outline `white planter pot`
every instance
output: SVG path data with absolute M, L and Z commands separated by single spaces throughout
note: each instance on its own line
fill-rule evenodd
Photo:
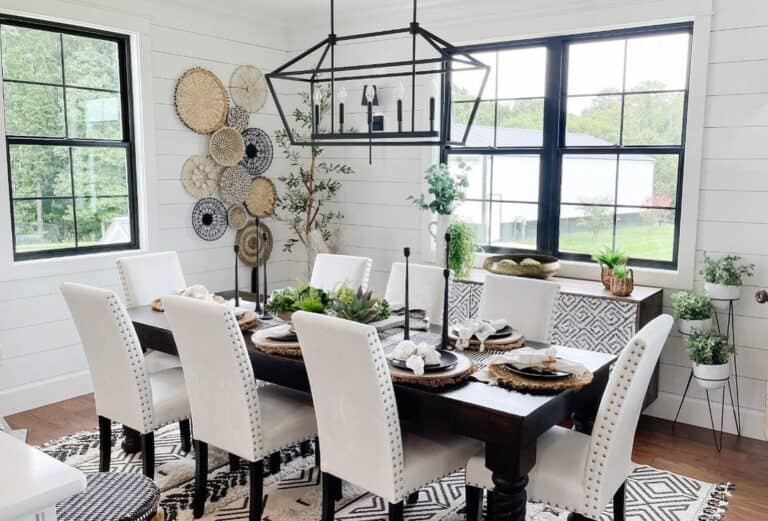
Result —
M 728 309 L 730 299 L 731 300 L 736 300 L 740 298 L 741 290 L 741 285 L 735 286 L 705 282 L 705 289 L 713 304 L 717 309 L 722 310 Z
M 720 389 L 727 385 L 730 374 L 730 359 L 728 363 L 717 365 L 708 365 L 693 363 L 693 371 L 699 385 L 705 389 L 712 390 Z
M 437 220 L 430 223 L 429 230 L 430 234 L 435 242 L 436 252 L 435 258 L 437 263 L 441 264 L 445 264 L 445 251 L 446 245 L 445 240 L 445 236 L 448 226 L 452 223 L 454 219 L 452 215 L 437 214 Z
M 681 334 L 688 335 L 692 334 L 695 331 L 708 331 L 712 329 L 713 323 L 712 317 L 707 319 L 697 320 L 689 320 L 679 319 L 678 329 Z

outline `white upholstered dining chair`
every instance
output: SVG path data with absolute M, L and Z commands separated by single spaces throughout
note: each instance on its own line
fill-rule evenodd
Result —
M 341 480 L 345 480 L 378 496 L 389 503 L 389 520 L 401 521 L 403 517 L 403 499 L 408 498 L 412 500 L 421 488 L 464 467 L 467 460 L 461 460 L 479 449 L 479 442 L 465 437 L 436 432 L 401 431 L 396 400 L 387 362 L 376 331 L 374 327 L 332 317 L 299 311 L 293 315 L 293 321 L 301 346 L 313 397 L 322 452 L 320 463 L 323 476 L 323 521 L 333 521 L 336 500 L 340 497 Z
M 527 278 L 486 273 L 486 276 L 479 305 L 478 318 L 485 320 L 506 319 L 511 326 L 521 331 L 525 338 L 532 341 L 548 342 L 550 336 L 552 311 L 560 289 L 559 284 L 549 281 Z
M 109 471 L 111 452 L 111 421 L 119 422 L 141 434 L 144 473 L 151 479 L 154 475 L 154 431 L 173 422 L 188 422 L 190 414 L 182 369 L 177 367 L 151 373 L 147 370 L 143 354 L 133 325 L 124 305 L 114 292 L 81 284 L 63 283 L 61 289 L 81 338 L 92 379 L 100 432 L 100 471 Z
M 444 285 L 443 268 L 432 265 L 411 264 L 409 278 L 409 305 L 411 309 L 424 309 L 429 317 L 432 324 L 442 324 Z M 385 292 L 385 299 L 393 306 L 402 306 L 405 302 L 405 262 L 396 262 L 392 264 Z
M 621 353 L 611 373 L 598 410 L 598 414 L 591 435 L 555 426 L 538 439 L 536 464 L 529 474 L 527 493 L 531 500 L 544 502 L 574 513 L 574 519 L 587 519 L 596 520 L 614 498 L 614 521 L 624 521 L 625 482 L 632 470 L 631 458 L 636 428 L 649 382 L 673 323 L 671 315 L 661 315 L 650 322 L 635 335 Z M 468 506 L 468 521 L 478 520 L 482 505 L 482 490 L 494 490 L 491 472 L 485 466 L 484 454 L 480 453 L 468 462 L 466 474 Z
M 193 421 L 196 464 L 196 477 L 193 513 L 196 519 L 204 513 L 207 477 L 207 449 L 208 443 L 250 462 L 250 494 L 249 521 L 261 520 L 263 505 L 263 490 L 264 458 L 283 449 L 314 438 L 317 432 L 311 395 L 277 385 L 257 386 L 246 345 L 234 314 L 228 306 L 179 296 L 164 297 L 165 311 L 182 361 Z
M 361 287 L 366 291 L 373 261 L 369 258 L 355 256 L 321 253 L 316 256 L 310 280 L 310 286 L 328 291 L 338 289 L 342 284 L 355 289 Z

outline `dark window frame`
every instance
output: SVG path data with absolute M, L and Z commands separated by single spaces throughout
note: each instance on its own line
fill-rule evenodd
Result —
M 129 35 L 53 22 L 37 20 L 9 15 L 0 14 L 0 24 L 31 29 L 44 30 L 64 34 L 114 42 L 117 46 L 118 58 L 122 140 L 55 137 L 17 136 L 8 134 L 4 135 L 6 152 L 13 253 L 15 262 L 30 260 L 84 255 L 136 249 L 140 248 L 138 206 L 138 191 L 135 158 L 135 133 L 132 82 L 131 39 Z M 14 198 L 10 150 L 11 145 L 32 145 L 77 147 L 103 147 L 124 149 L 126 154 L 127 193 L 131 238 L 130 242 L 84 246 L 77 246 L 77 218 L 76 201 L 78 197 L 73 182 L 71 196 L 35 197 L 22 197 Z M 74 233 L 76 246 L 24 252 L 17 252 L 14 207 L 14 200 L 26 200 L 71 199 L 73 203 Z M 86 87 L 70 85 L 79 89 L 100 92 L 116 92 L 109 89 Z M 0 84 L 7 82 L 14 83 L 44 85 L 47 83 L 17 80 L 2 80 Z M 62 77 L 62 84 L 54 86 L 67 90 Z M 95 198 L 108 198 L 114 196 L 104 195 Z M 4 115 L 4 108 L 0 106 L 0 115 Z M 62 67 L 64 67 L 63 48 L 62 48 Z M 70 160 L 70 174 L 74 167 Z M 64 104 L 65 120 L 67 108 Z
M 488 253 L 543 253 L 574 261 L 593 261 L 588 254 L 559 251 L 559 238 L 562 168 L 563 155 L 581 154 L 614 155 L 618 156 L 637 154 L 669 154 L 678 156 L 678 168 L 674 215 L 674 241 L 671 261 L 631 258 L 630 263 L 634 266 L 671 270 L 677 269 L 679 253 L 680 223 L 683 200 L 682 192 L 686 145 L 686 134 L 690 81 L 693 21 L 569 35 L 462 46 L 456 48 L 462 52 L 479 53 L 531 47 L 545 47 L 547 51 L 542 141 L 542 147 L 446 146 L 440 150 L 440 162 L 447 162 L 450 155 L 486 155 L 492 158 L 498 155 L 536 155 L 540 156 L 537 244 L 534 250 L 482 245 Z M 685 90 L 672 89 L 676 92 L 683 92 L 682 131 L 680 145 L 668 146 L 631 145 L 599 146 L 565 146 L 568 64 L 566 48 L 569 44 L 593 40 L 605 40 L 681 32 L 689 33 L 689 40 Z M 451 103 L 451 87 L 447 91 L 447 102 Z M 624 96 L 633 92 L 620 92 L 623 107 Z M 615 200 L 611 207 L 622 207 Z M 612 232 L 615 238 L 615 221 Z M 497 130 L 495 120 L 494 137 Z

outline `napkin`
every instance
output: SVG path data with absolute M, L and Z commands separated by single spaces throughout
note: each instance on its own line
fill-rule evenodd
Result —
M 226 303 L 231 307 L 232 307 L 236 314 L 239 314 L 251 311 L 255 311 L 256 306 L 255 302 L 245 300 L 241 297 L 239 301 L 239 306 L 235 306 L 235 299 L 233 298 Z
M 212 295 L 206 287 L 198 284 L 199 285 L 192 285 L 185 289 L 182 293 L 183 296 L 188 297 L 199 299 L 208 299 L 212 298 Z
M 579 376 L 587 372 L 587 368 L 581 363 L 572 361 L 557 357 L 557 349 L 553 347 L 545 349 L 537 349 L 526 347 L 507 353 L 493 357 L 489 362 L 490 365 L 503 364 L 509 364 L 519 369 L 535 368 L 548 371 L 558 371 L 567 372 Z
M 429 345 L 424 342 L 417 344 L 410 340 L 404 340 L 399 342 L 388 356 L 390 360 L 394 359 L 406 361 L 406 366 L 413 371 L 415 375 L 420 376 L 424 375 L 424 369 L 425 365 L 439 364 L 441 360 L 441 356 L 434 345 Z
M 509 325 L 508 321 L 505 319 L 497 319 L 495 320 L 486 320 L 485 322 L 487 323 L 497 332 L 503 329 Z

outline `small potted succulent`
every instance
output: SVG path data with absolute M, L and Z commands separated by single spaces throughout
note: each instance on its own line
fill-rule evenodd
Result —
M 625 297 L 630 295 L 634 288 L 633 274 L 632 269 L 625 264 L 618 264 L 612 269 L 612 273 L 610 285 L 610 290 L 613 295 L 621 297 Z
M 623 250 L 616 248 L 611 248 L 605 245 L 602 250 L 592 257 L 598 262 L 601 268 L 601 280 L 604 286 L 608 290 L 610 290 L 613 273 L 614 268 L 619 265 L 625 264 L 627 259 Z
M 371 290 L 363 291 L 362 287 L 356 290 L 346 287 L 341 287 L 333 296 L 329 305 L 329 313 L 337 317 L 352 321 L 366 324 L 386 319 L 391 313 L 388 302 L 384 299 L 374 297 Z
M 678 329 L 681 334 L 689 335 L 696 331 L 708 331 L 712 329 L 713 321 L 713 306 L 708 296 L 702 293 L 686 291 L 681 291 L 671 295 L 673 313 L 678 322 Z
M 724 336 L 714 331 L 695 331 L 687 340 L 687 348 L 689 356 L 693 364 L 694 375 L 701 386 L 709 390 L 720 389 L 726 385 L 730 376 L 730 360 L 735 351 Z
M 274 291 L 271 295 L 266 307 L 266 309 L 286 322 L 290 322 L 294 311 L 301 310 L 316 313 L 325 313 L 327 307 L 329 302 L 329 297 L 327 293 L 321 289 L 311 287 L 307 285 L 302 285 L 297 288 L 288 288 Z
M 726 256 L 715 260 L 704 253 L 704 266 L 699 273 L 705 278 L 705 289 L 710 298 L 717 309 L 728 309 L 729 301 L 740 299 L 743 277 L 752 277 L 754 270 L 754 264 L 744 264 L 740 256 Z

